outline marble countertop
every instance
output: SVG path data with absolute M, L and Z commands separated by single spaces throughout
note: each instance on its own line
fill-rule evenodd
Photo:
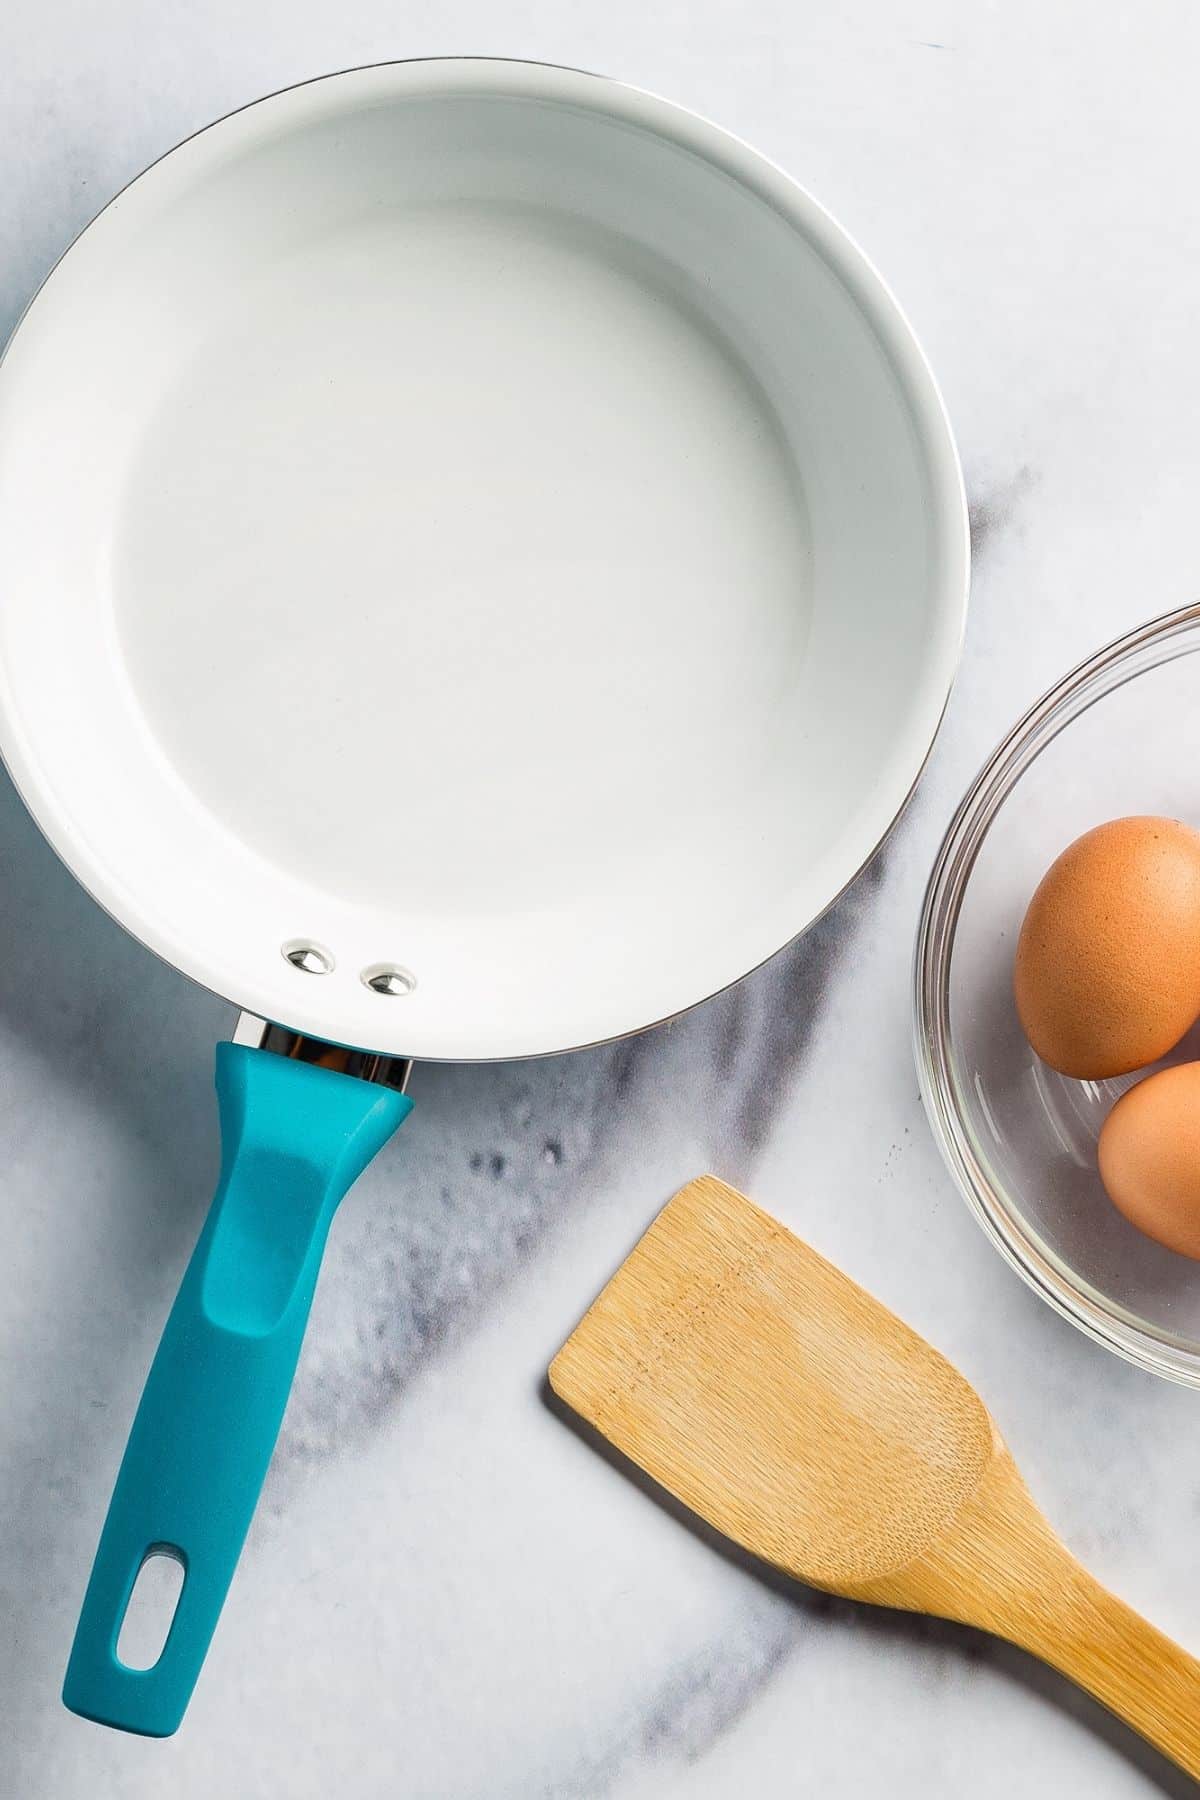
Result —
M 843 1605 L 769 1580 L 680 1522 L 554 1416 L 542 1394 L 548 1358 L 672 1188 L 706 1166 L 741 1184 L 944 1348 L 984 1393 L 1045 1509 L 1071 1547 L 1131 1603 L 1200 1650 L 1200 1399 L 1123 1365 L 1054 1316 L 998 1261 L 952 1187 L 925 1128 L 908 1045 L 908 956 L 923 880 L 955 798 L 1010 718 L 1070 663 L 1133 622 L 1195 598 L 1200 585 L 1200 211 L 1197 207 L 1199 15 L 1189 5 L 851 0 L 837 9 L 770 0 L 677 4 L 358 0 L 10 0 L 0 20 L 0 332 L 76 229 L 138 168 L 209 118 L 303 75 L 391 56 L 484 51 L 592 66 L 680 99 L 743 135 L 800 178 L 856 234 L 896 288 L 941 378 L 967 470 L 977 559 L 966 662 L 925 782 L 892 842 L 819 929 L 727 996 L 636 1042 L 535 1065 L 417 1069 L 415 1121 L 368 1173 L 339 1214 L 282 1440 L 215 1650 L 181 1735 L 165 1745 L 108 1734 L 64 1713 L 57 1694 L 74 1617 L 129 1418 L 215 1175 L 212 1043 L 231 1026 L 229 1009 L 156 963 L 85 900 L 36 834 L 7 785 L 0 789 L 0 1141 L 6 1146 L 0 1241 L 0 1792 L 14 1800 L 346 1798 L 350 1800 L 652 1800 L 888 1795 L 1182 1796 L 1191 1786 L 1057 1677 L 968 1631 Z

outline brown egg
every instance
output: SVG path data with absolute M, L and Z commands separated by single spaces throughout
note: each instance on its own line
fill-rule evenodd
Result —
M 1099 1163 L 1102 1182 L 1113 1204 L 1142 1232 L 1179 1254 L 1200 1260 L 1200 1063 L 1192 1062 L 1166 1069 L 1138 1083 L 1116 1103 L 1104 1124 L 1099 1141 Z
M 1200 1014 L 1200 834 L 1176 821 L 1154 817 L 1128 817 L 1104 824 L 1076 839 L 1053 864 L 1032 897 L 1021 929 L 1015 960 L 1014 991 L 1020 1021 L 1034 1050 L 1056 1070 L 1078 1079 L 1098 1079 L 1131 1072 L 1161 1057 L 1176 1044 Z

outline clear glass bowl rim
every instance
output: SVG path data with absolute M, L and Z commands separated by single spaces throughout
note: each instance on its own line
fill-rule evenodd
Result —
M 996 1248 L 1039 1295 L 1086 1334 L 1139 1367 L 1177 1382 L 1200 1388 L 1200 1348 L 1149 1327 L 1088 1290 L 1038 1239 L 1022 1218 L 1019 1208 L 987 1173 L 976 1154 L 955 1093 L 950 1034 L 950 978 L 956 932 L 965 891 L 987 832 L 1027 768 L 1056 737 L 1092 705 L 1139 675 L 1200 648 L 1200 602 L 1154 618 L 1108 644 L 1066 674 L 1027 710 L 992 752 L 956 808 L 933 865 L 922 908 L 913 957 L 913 1015 L 914 1049 L 922 1098 L 936 1142 L 959 1189 Z

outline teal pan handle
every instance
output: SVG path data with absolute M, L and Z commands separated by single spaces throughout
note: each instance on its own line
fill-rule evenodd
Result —
M 218 1189 L 167 1324 L 132 1427 L 82 1608 L 62 1694 L 69 1710 L 112 1727 L 157 1738 L 172 1734 L 181 1722 L 218 1620 L 269 1464 L 290 1389 L 330 1222 L 342 1196 L 411 1109 L 411 1101 L 393 1090 L 266 1051 L 225 1043 L 218 1046 L 216 1076 L 224 1152 Z M 183 1564 L 183 1586 L 162 1653 L 151 1668 L 134 1670 L 117 1659 L 117 1642 L 133 1587 L 148 1555 L 166 1552 Z

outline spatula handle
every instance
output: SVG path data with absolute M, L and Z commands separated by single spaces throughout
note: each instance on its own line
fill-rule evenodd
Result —
M 224 1155 L 220 1185 L 165 1329 L 136 1415 L 87 1587 L 63 1691 L 66 1707 L 98 1722 L 142 1735 L 169 1736 L 181 1721 L 222 1608 L 276 1440 L 306 1323 L 330 1220 L 343 1194 L 411 1108 L 411 1101 L 392 1090 L 256 1049 L 223 1043 L 216 1060 Z M 182 1591 L 160 1657 L 150 1668 L 130 1668 L 116 1653 L 123 1621 L 142 1563 L 153 1553 L 166 1553 L 184 1568 Z
M 1064 1552 L 1054 1581 L 1047 1593 L 1052 1605 L 1012 1622 L 1007 1634 L 1083 1688 L 1194 1778 L 1200 1780 L 1200 1663 L 1111 1593 Z
M 1071 1679 L 1196 1779 L 1200 1779 L 1200 1663 L 1096 1581 L 1065 1548 L 1031 1498 L 1009 1454 L 1000 1446 L 975 1493 L 925 1555 L 901 1570 L 858 1588 L 858 1597 L 926 1612 L 983 1628 L 1024 1648 Z

